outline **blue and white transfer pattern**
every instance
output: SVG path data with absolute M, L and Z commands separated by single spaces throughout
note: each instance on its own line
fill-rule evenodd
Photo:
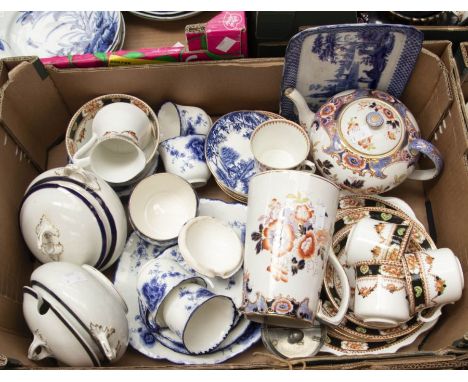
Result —
M 296 88 L 305 98 L 311 110 L 316 111 L 327 99 L 341 91 L 362 88 L 383 90 L 398 98 L 402 93 L 411 74 L 422 46 L 423 34 L 414 27 L 397 25 L 359 25 L 349 25 L 327 26 L 308 29 L 297 34 L 290 40 L 285 56 L 285 64 L 282 83 L 282 93 L 289 87 Z M 281 115 L 289 119 L 297 120 L 297 115 L 292 103 L 287 97 L 282 96 L 281 103 Z
M 189 169 L 193 169 L 197 162 L 205 163 L 204 147 L 205 143 L 205 137 L 200 135 L 192 135 L 190 140 L 185 144 L 183 150 L 178 149 L 174 143 L 178 140 L 179 137 L 172 138 L 161 142 L 160 146 L 166 150 L 167 154 L 170 156 L 172 164 L 178 163 L 180 165 L 179 170 L 182 174 L 186 173 Z
M 136 282 L 139 270 L 147 261 L 160 256 L 174 259 L 187 270 L 194 273 L 185 263 L 177 247 L 172 247 L 161 253 L 156 247 L 141 240 L 136 234 L 132 233 L 129 238 L 125 249 L 120 259 L 115 276 L 114 284 L 128 306 L 127 318 L 129 323 L 130 334 L 129 338 L 131 346 L 148 357 L 156 359 L 166 359 L 177 364 L 214 364 L 223 362 L 243 352 L 259 340 L 261 335 L 261 329 L 259 325 L 241 317 L 226 338 L 214 352 L 198 356 L 189 354 L 177 336 L 166 328 L 162 328 L 158 331 L 152 332 L 145 326 L 140 316 L 138 298 L 136 288 Z M 220 200 L 200 199 L 199 208 L 199 215 L 216 217 L 232 227 L 241 238 L 245 236 L 245 224 L 247 216 L 247 207 L 239 203 L 227 203 Z M 209 289 L 218 294 L 222 294 L 232 298 L 236 306 L 240 306 L 242 298 L 242 269 L 236 275 L 226 280 L 215 278 L 208 281 Z
M 39 11 L 25 11 L 21 12 L 5 12 L 0 29 L 0 57 L 22 55 L 36 55 L 42 58 L 58 56 L 110 51 L 117 43 L 122 22 L 120 12 L 110 11 L 49 11 L 45 12 Z
M 223 116 L 215 122 L 207 137 L 205 148 L 207 163 L 210 170 L 218 181 L 229 190 L 240 195 L 247 197 L 249 180 L 255 173 L 254 162 L 254 158 L 250 148 L 250 137 L 255 128 L 262 123 L 270 119 L 267 115 L 258 112 L 250 111 L 238 111 L 229 113 Z
M 201 134 L 206 135 L 211 127 L 210 122 L 207 118 L 206 114 L 199 113 L 195 115 L 185 109 L 178 108 L 181 125 L 181 135 L 184 136 L 188 135 Z

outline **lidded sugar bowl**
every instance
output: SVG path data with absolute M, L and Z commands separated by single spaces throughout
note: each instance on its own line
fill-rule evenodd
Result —
M 296 89 L 288 88 L 284 94 L 293 101 L 298 111 L 301 125 L 306 128 L 311 139 L 313 160 L 323 176 L 335 182 L 342 188 L 355 193 L 376 194 L 385 192 L 397 186 L 407 178 L 419 180 L 428 180 L 437 176 L 442 171 L 443 163 L 441 155 L 435 146 L 420 137 L 420 130 L 414 117 L 405 105 L 394 97 L 382 91 L 365 89 L 349 90 L 337 94 L 324 103 L 315 114 L 310 110 L 304 98 Z M 435 164 L 432 169 L 415 169 L 421 152 Z

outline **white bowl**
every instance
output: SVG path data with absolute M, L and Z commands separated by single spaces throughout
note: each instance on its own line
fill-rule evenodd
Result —
M 123 356 L 128 344 L 128 323 L 126 318 L 127 308 L 123 300 L 110 282 L 96 270 L 86 265 L 82 267 L 74 264 L 62 262 L 53 262 L 42 265 L 31 274 L 31 282 L 32 288 L 43 296 L 62 314 L 73 324 L 73 328 L 84 337 L 90 338 L 94 342 L 93 347 L 99 351 L 99 357 L 111 362 L 115 362 Z
M 178 239 L 178 245 L 181 253 L 188 265 L 201 274 L 210 277 L 214 277 L 229 278 L 239 270 L 243 262 L 243 246 L 235 231 L 220 220 L 209 216 L 199 216 L 186 223 L 180 232 Z
M 131 223 L 139 235 L 139 236 L 153 244 L 161 246 L 167 246 L 176 242 L 181 228 L 189 220 L 195 217 L 197 212 L 198 200 L 196 193 L 187 181 L 176 175 L 168 173 L 158 173 L 147 178 L 140 182 L 135 188 L 130 196 L 129 205 L 129 214 Z
M 68 188 L 79 194 L 72 194 L 68 196 L 86 200 L 78 203 L 91 205 L 104 226 L 106 239 L 106 255 L 101 258 L 101 251 L 94 250 L 95 259 L 89 259 L 89 253 L 94 251 L 84 251 L 81 244 L 80 231 L 75 234 L 73 242 L 65 247 L 65 243 L 61 243 L 64 249 L 63 254 L 57 258 L 63 261 L 68 261 L 79 265 L 84 264 L 93 265 L 100 269 L 105 269 L 111 266 L 121 254 L 125 245 L 127 233 L 127 222 L 124 208 L 118 196 L 107 183 L 90 172 L 73 165 L 49 170 L 35 178 L 28 188 L 45 184 L 62 186 L 67 188 L 51 188 L 62 192 Z M 31 250 L 41 262 L 53 261 L 53 257 L 47 256 L 37 247 L 37 232 L 30 232 L 34 227 L 28 226 L 27 221 L 31 221 L 31 217 L 27 215 L 25 211 L 22 215 L 21 225 L 25 224 L 25 241 L 28 236 L 27 243 Z M 74 217 L 62 213 L 64 222 L 53 221 L 58 230 L 66 232 L 69 228 L 69 221 Z M 58 206 L 54 200 L 50 199 L 42 206 L 59 210 L 63 207 Z M 72 245 L 77 243 L 81 245 L 76 246 Z M 67 209 L 67 205 L 62 208 Z M 49 190 L 45 187 L 44 191 Z

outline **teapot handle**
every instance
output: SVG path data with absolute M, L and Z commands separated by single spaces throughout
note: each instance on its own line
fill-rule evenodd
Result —
M 329 251 L 329 260 L 337 272 L 343 288 L 343 295 L 341 299 L 340 306 L 337 313 L 331 317 L 324 313 L 321 305 L 317 313 L 317 317 L 319 320 L 334 326 L 339 325 L 347 313 L 351 294 L 348 278 L 343 268 L 338 259 L 331 248 Z
M 409 151 L 417 151 L 422 153 L 428 157 L 434 164 L 435 167 L 431 169 L 416 170 L 408 176 L 409 179 L 420 180 L 420 181 L 433 179 L 442 171 L 443 167 L 443 161 L 442 156 L 439 151 L 434 145 L 427 141 L 422 139 L 413 139 L 409 144 Z

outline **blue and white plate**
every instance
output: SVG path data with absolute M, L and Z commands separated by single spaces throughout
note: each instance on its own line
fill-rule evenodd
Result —
M 398 98 L 402 93 L 413 70 L 422 45 L 423 33 L 412 26 L 394 25 L 349 24 L 345 25 L 322 26 L 305 30 L 292 37 L 286 49 L 282 84 L 281 115 L 289 119 L 297 120 L 297 114 L 291 101 L 283 95 L 285 89 L 291 87 L 296 88 L 305 98 L 311 110 L 315 111 L 330 97 L 344 90 L 362 88 L 377 89 L 385 91 Z
M 250 146 L 250 137 L 255 128 L 262 123 L 270 119 L 270 117 L 264 113 L 253 111 L 235 111 L 222 116 L 214 123 L 207 137 L 205 144 L 205 155 L 208 166 L 219 185 L 223 188 L 246 199 L 248 192 L 248 185 L 251 177 L 255 174 L 254 159 Z
M 213 364 L 223 362 L 246 350 L 260 339 L 261 333 L 260 326 L 245 319 L 241 318 L 217 350 L 211 353 L 202 355 L 190 355 L 169 330 L 163 330 L 158 333 L 150 333 L 140 319 L 136 286 L 138 271 L 149 260 L 159 256 L 168 256 L 178 261 L 190 271 L 178 252 L 177 246 L 172 247 L 161 253 L 159 249 L 145 242 L 133 232 L 129 239 L 119 262 L 115 277 L 114 284 L 124 299 L 129 309 L 127 316 L 130 333 L 130 345 L 138 351 L 153 359 L 166 359 L 177 364 Z M 227 203 L 219 200 L 205 199 L 200 199 L 198 216 L 212 216 L 220 219 L 233 228 L 243 241 L 245 234 L 245 224 L 247 216 L 247 206 L 236 203 Z M 242 270 L 228 280 L 216 279 L 207 279 L 208 286 L 218 293 L 230 296 L 238 307 L 241 303 L 242 283 Z
M 24 11 L 22 12 L 2 12 L 0 20 L 0 57 L 19 56 L 26 56 L 31 55 L 43 58 L 55 56 L 61 56 L 99 52 L 106 52 L 117 48 L 123 32 L 123 19 L 118 11 L 50 11 L 44 12 Z

